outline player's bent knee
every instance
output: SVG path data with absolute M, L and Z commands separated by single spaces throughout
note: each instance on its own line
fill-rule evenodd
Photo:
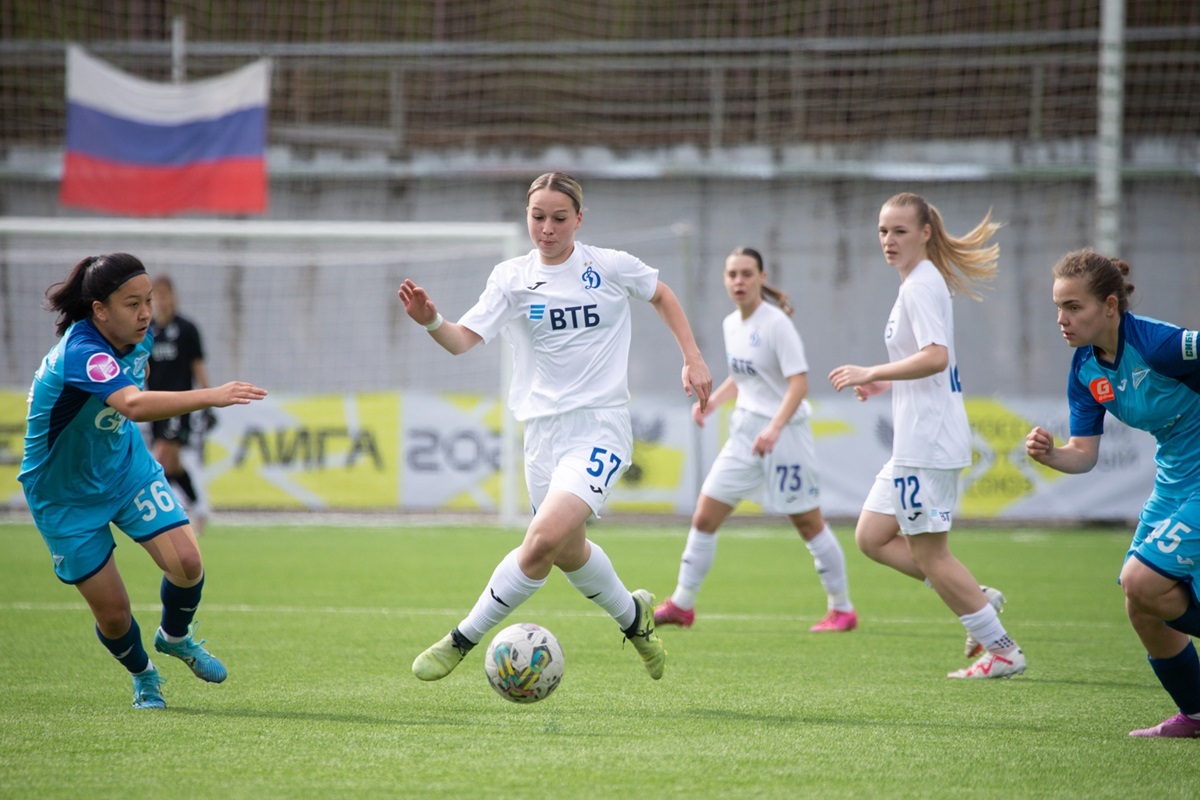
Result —
M 193 585 L 201 580 L 204 574 L 203 562 L 197 552 L 194 557 L 181 560 L 178 576 L 184 578 L 186 582 L 180 585 Z
M 129 606 L 117 603 L 109 605 L 93 606 L 92 611 L 98 628 L 107 638 L 116 639 L 128 632 L 132 624 L 132 614 Z
M 548 568 L 554 564 L 564 547 L 565 537 L 548 532 L 530 529 L 522 543 L 522 551 L 520 559 L 523 569 L 527 567 Z
M 176 552 L 170 553 L 171 557 L 163 558 L 163 573 L 176 585 L 187 588 L 194 585 L 200 581 L 204 574 L 203 562 L 198 551 L 184 552 Z
M 1121 587 L 1126 597 L 1128 612 L 1132 620 L 1135 613 L 1139 613 L 1161 619 L 1167 614 L 1171 612 L 1170 604 L 1167 597 L 1162 590 L 1161 582 L 1143 574 L 1136 573 L 1129 575 L 1122 575 Z M 1175 613 L 1171 617 L 1179 615 Z
M 875 537 L 870 536 L 867 532 L 860 529 L 855 531 L 855 544 L 859 551 L 873 560 L 877 561 L 881 561 L 880 554 L 881 546 Z

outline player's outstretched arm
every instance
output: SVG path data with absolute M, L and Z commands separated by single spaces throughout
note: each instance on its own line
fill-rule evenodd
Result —
M 398 295 L 404 306 L 407 314 L 416 322 L 424 327 L 437 343 L 453 355 L 462 354 L 481 342 L 482 338 L 475 332 L 463 326 L 444 319 L 424 289 L 418 286 L 410 279 L 406 279 L 399 288 Z
M 684 365 L 682 371 L 682 383 L 686 394 L 697 399 L 701 413 L 705 412 L 712 389 L 712 377 L 695 341 L 690 325 L 677 298 L 671 289 L 660 280 L 650 301 L 658 314 L 672 333 L 684 357 Z
M 233 381 L 220 386 L 184 391 L 142 391 L 134 386 L 125 386 L 106 397 L 106 403 L 127 418 L 136 422 L 154 421 L 215 407 L 219 408 L 237 404 L 244 404 L 263 399 L 267 391 L 247 382 Z
M 1097 463 L 1101 436 L 1071 437 L 1064 446 L 1055 446 L 1053 434 L 1036 425 L 1026 437 L 1025 445 L 1027 454 L 1032 459 L 1055 470 L 1070 474 L 1078 474 L 1090 471 Z

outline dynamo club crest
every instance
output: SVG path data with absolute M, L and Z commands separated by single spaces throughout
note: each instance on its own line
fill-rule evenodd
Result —
M 585 288 L 591 290 L 599 288 L 601 284 L 601 278 L 598 272 L 593 269 L 590 262 L 587 262 L 587 268 L 581 277 Z

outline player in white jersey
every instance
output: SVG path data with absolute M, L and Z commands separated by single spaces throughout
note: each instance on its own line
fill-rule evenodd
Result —
M 696 597 L 715 559 L 718 529 L 742 499 L 759 499 L 769 512 L 787 515 L 807 545 L 827 596 L 827 615 L 810 630 L 815 632 L 848 631 L 857 627 L 857 616 L 849 597 L 844 553 L 819 508 L 819 478 L 807 399 L 807 360 L 800 336 L 788 317 L 793 309 L 785 294 L 767 284 L 762 255 L 752 248 L 736 248 L 726 259 L 723 275 L 725 288 L 737 307 L 722 323 L 730 377 L 710 396 L 707 411 L 695 403 L 691 412 L 698 426 L 722 403 L 736 396 L 729 436 L 701 488 L 680 565 L 676 591 L 655 610 L 655 623 L 692 627 Z
M 948 543 L 961 469 L 971 463 L 970 435 L 954 351 L 952 293 L 961 291 L 978 300 L 972 287 L 994 275 L 999 246 L 986 244 L 1000 226 L 987 215 L 971 232 L 958 239 L 947 234 L 937 209 L 917 194 L 901 193 L 886 201 L 880 212 L 878 234 L 886 261 L 898 270 L 902 282 L 884 334 L 890 361 L 875 366 L 842 365 L 828 376 L 837 391 L 853 386 L 859 401 L 892 389 L 893 455 L 878 474 L 863 507 L 855 533 L 858 546 L 868 557 L 931 586 L 967 629 L 967 656 L 978 658 L 970 667 L 949 672 L 949 678 L 984 679 L 1019 675 L 1026 669 L 1026 658 L 997 617 L 1004 595 L 977 583 L 969 570 L 949 550 Z
M 478 302 L 456 323 L 445 321 L 424 289 L 407 279 L 398 291 L 407 313 L 445 349 L 456 356 L 502 333 L 514 348 L 514 369 L 509 403 L 516 418 L 525 422 L 525 470 L 534 516 L 521 545 L 501 561 L 470 613 L 445 637 L 416 657 L 412 669 L 418 679 L 430 681 L 446 677 L 482 638 L 543 585 L 553 567 L 559 567 L 571 585 L 610 614 L 636 648 L 653 680 L 662 676 L 667 656 L 653 623 L 654 596 L 646 590 L 627 591 L 603 549 L 586 537 L 586 524 L 600 509 L 633 457 L 633 438 L 627 405 L 631 298 L 650 302 L 674 336 L 685 358 L 681 378 L 685 391 L 705 408 L 713 383 L 676 296 L 653 269 L 627 253 L 588 246 L 574 241 L 582 220 L 582 190 L 577 181 L 564 173 L 547 173 L 534 180 L 527 194 L 527 224 L 534 251 L 496 265 Z

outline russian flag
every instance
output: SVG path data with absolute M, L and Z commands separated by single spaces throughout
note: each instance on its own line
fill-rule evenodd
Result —
M 142 216 L 161 216 L 187 211 L 234 213 L 260 213 L 266 211 L 267 185 L 264 153 L 270 70 L 270 59 L 260 60 L 233 72 L 203 80 L 179 84 L 149 82 L 128 74 L 94 57 L 75 44 L 67 46 L 67 102 L 66 147 L 60 202 L 65 205 Z

